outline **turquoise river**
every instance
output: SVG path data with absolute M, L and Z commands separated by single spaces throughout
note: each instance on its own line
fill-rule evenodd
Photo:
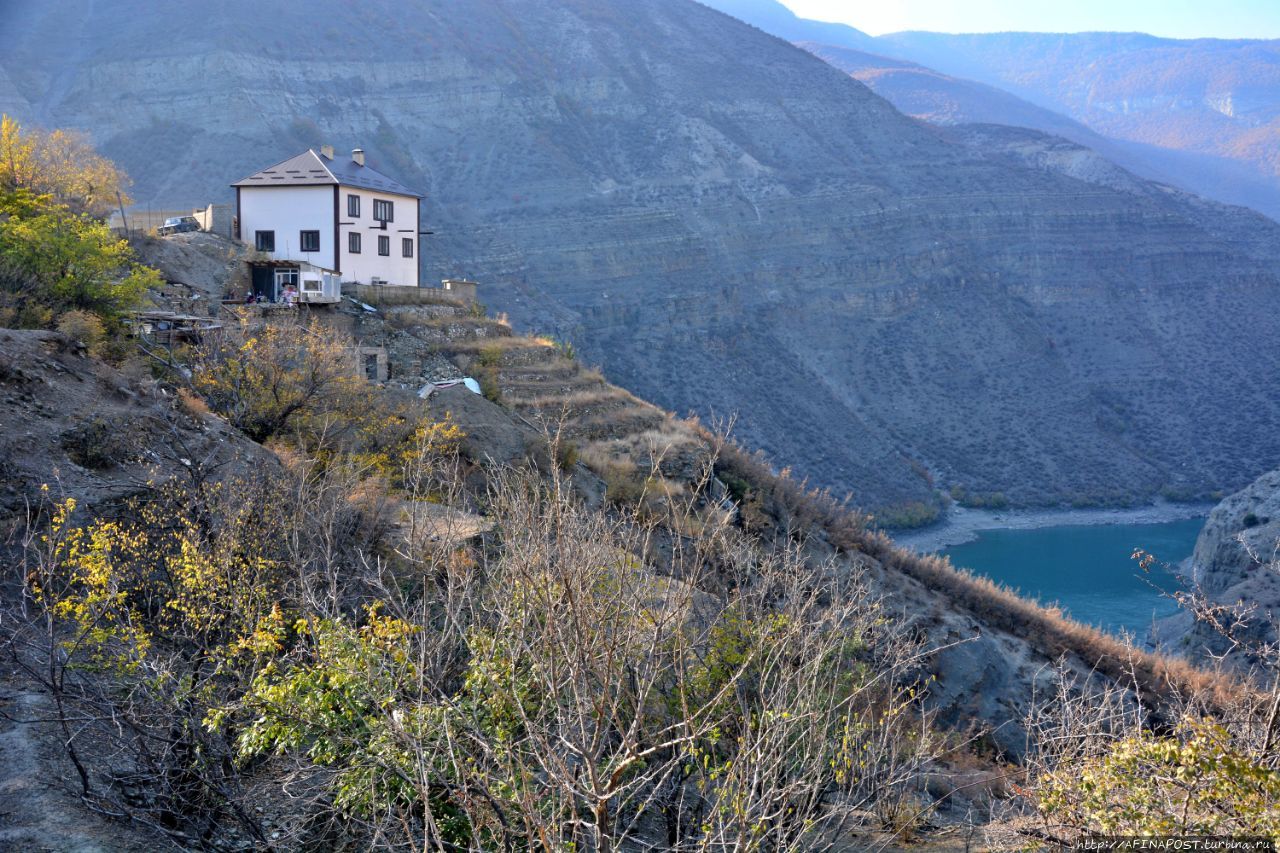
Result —
M 1145 575 L 1131 555 L 1138 548 L 1155 555 L 1160 561 L 1172 565 L 1190 555 L 1205 520 L 1198 518 L 1165 523 L 1069 526 L 1028 529 L 979 531 L 977 540 L 942 550 L 954 564 L 986 576 L 1046 604 L 1059 604 L 1074 618 L 1112 632 L 1128 631 L 1142 640 L 1155 618 L 1171 614 L 1177 607 L 1158 590 L 1176 589 L 1177 580 L 1162 569 Z

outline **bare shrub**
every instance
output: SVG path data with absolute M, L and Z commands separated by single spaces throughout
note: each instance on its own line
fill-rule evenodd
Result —
M 129 423 L 97 416 L 93 416 L 80 422 L 62 434 L 60 442 L 70 459 L 80 466 L 95 470 L 107 469 L 123 463 L 137 452 L 131 437 L 131 427 Z
M 1046 836 L 1067 842 L 1086 833 L 1276 837 L 1280 832 L 1280 652 L 1270 631 L 1257 631 L 1252 622 L 1268 619 L 1247 606 L 1221 606 L 1196 585 L 1174 596 L 1198 623 L 1221 636 L 1229 653 L 1257 664 L 1245 680 L 1209 682 L 1182 678 L 1173 696 L 1144 693 L 1137 678 L 1135 692 L 1078 684 L 1059 673 L 1057 694 L 1034 707 L 1027 726 L 1032 738 L 1028 764 L 1029 804 L 1040 814 Z M 1148 555 L 1138 553 L 1145 569 L 1154 561 Z M 1276 571 L 1276 563 L 1258 563 L 1265 570 Z
M 581 508 L 555 472 L 549 482 L 531 472 L 508 470 L 494 477 L 487 499 L 501 545 L 468 554 L 449 547 L 417 553 L 414 563 L 431 582 L 408 586 L 387 566 L 387 599 L 359 616 L 324 619 L 308 626 L 279 668 L 262 675 L 233 715 L 243 715 L 242 756 L 283 751 L 293 757 L 295 781 L 324 779 L 337 809 L 380 847 L 397 849 L 484 844 L 610 850 L 636 843 L 695 848 L 773 849 L 797 845 L 820 848 L 832 842 L 849 813 L 877 803 L 889 815 L 931 744 L 911 691 L 919 649 L 896 630 L 859 576 L 832 565 L 813 573 L 798 550 L 763 554 L 725 526 L 677 549 L 663 574 L 642 560 L 656 529 L 633 516 L 609 516 Z M 726 596 L 709 595 L 702 586 L 733 590 Z
M 854 560 L 816 561 L 797 534 L 762 544 L 733 525 L 733 514 L 708 497 L 714 457 L 688 486 L 663 480 L 657 453 L 643 482 L 645 501 L 596 511 L 583 504 L 553 451 L 541 469 L 488 468 L 480 488 L 458 458 L 456 427 L 423 424 L 394 440 L 334 441 L 365 428 L 348 410 L 344 380 L 299 356 L 268 340 L 281 365 L 241 365 L 248 337 L 200 363 L 217 380 L 209 394 L 215 409 L 251 417 L 265 405 L 284 470 L 244 482 L 194 478 L 192 487 L 149 493 L 120 519 L 77 520 L 70 502 L 54 502 L 49 523 L 30 525 L 22 576 L 27 612 L 10 645 L 18 659 L 48 688 L 86 803 L 162 830 L 185 845 L 211 847 L 231 839 L 268 844 L 255 804 L 270 807 L 278 849 L 630 849 L 823 849 L 838 844 L 854 815 L 873 814 L 891 833 L 903 830 L 927 810 L 917 794 L 920 769 L 935 753 L 934 737 L 922 705 L 924 648 L 882 606 Z M 788 503 L 786 522 L 801 523 L 811 510 Z M 281 337 L 311 346 L 307 329 L 287 329 Z M 798 494 L 783 486 L 769 495 L 779 504 Z M 300 401 L 284 416 L 278 401 Z
M 85 348 L 89 355 L 98 355 L 102 344 L 106 338 L 106 331 L 102 321 L 96 314 L 75 308 L 60 315 L 57 322 L 57 330 Z

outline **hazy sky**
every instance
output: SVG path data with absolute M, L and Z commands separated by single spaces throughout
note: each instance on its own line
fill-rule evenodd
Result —
M 1069 32 L 1092 30 L 1145 32 L 1173 38 L 1217 37 L 1222 38 L 1280 38 L 1280 0 L 782 0 L 801 17 L 846 23 L 874 35 L 910 29 L 950 32 L 1030 31 Z

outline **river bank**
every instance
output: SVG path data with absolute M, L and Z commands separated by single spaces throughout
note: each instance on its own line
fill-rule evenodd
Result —
M 981 530 L 1022 530 L 1064 526 L 1093 525 L 1155 524 L 1207 516 L 1214 504 L 1179 504 L 1163 502 L 1142 507 L 1121 509 L 980 510 L 953 505 L 943 522 L 925 529 L 892 535 L 899 546 L 922 553 L 931 553 L 976 540 Z

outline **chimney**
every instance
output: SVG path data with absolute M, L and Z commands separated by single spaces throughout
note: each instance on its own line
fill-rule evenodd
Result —
M 365 165 L 365 154 L 364 150 L 360 148 L 357 148 L 352 150 L 352 160 L 358 165 L 362 167 Z
M 332 145 L 322 145 L 320 148 L 320 152 L 327 160 L 333 160 L 334 156 L 334 149 Z

